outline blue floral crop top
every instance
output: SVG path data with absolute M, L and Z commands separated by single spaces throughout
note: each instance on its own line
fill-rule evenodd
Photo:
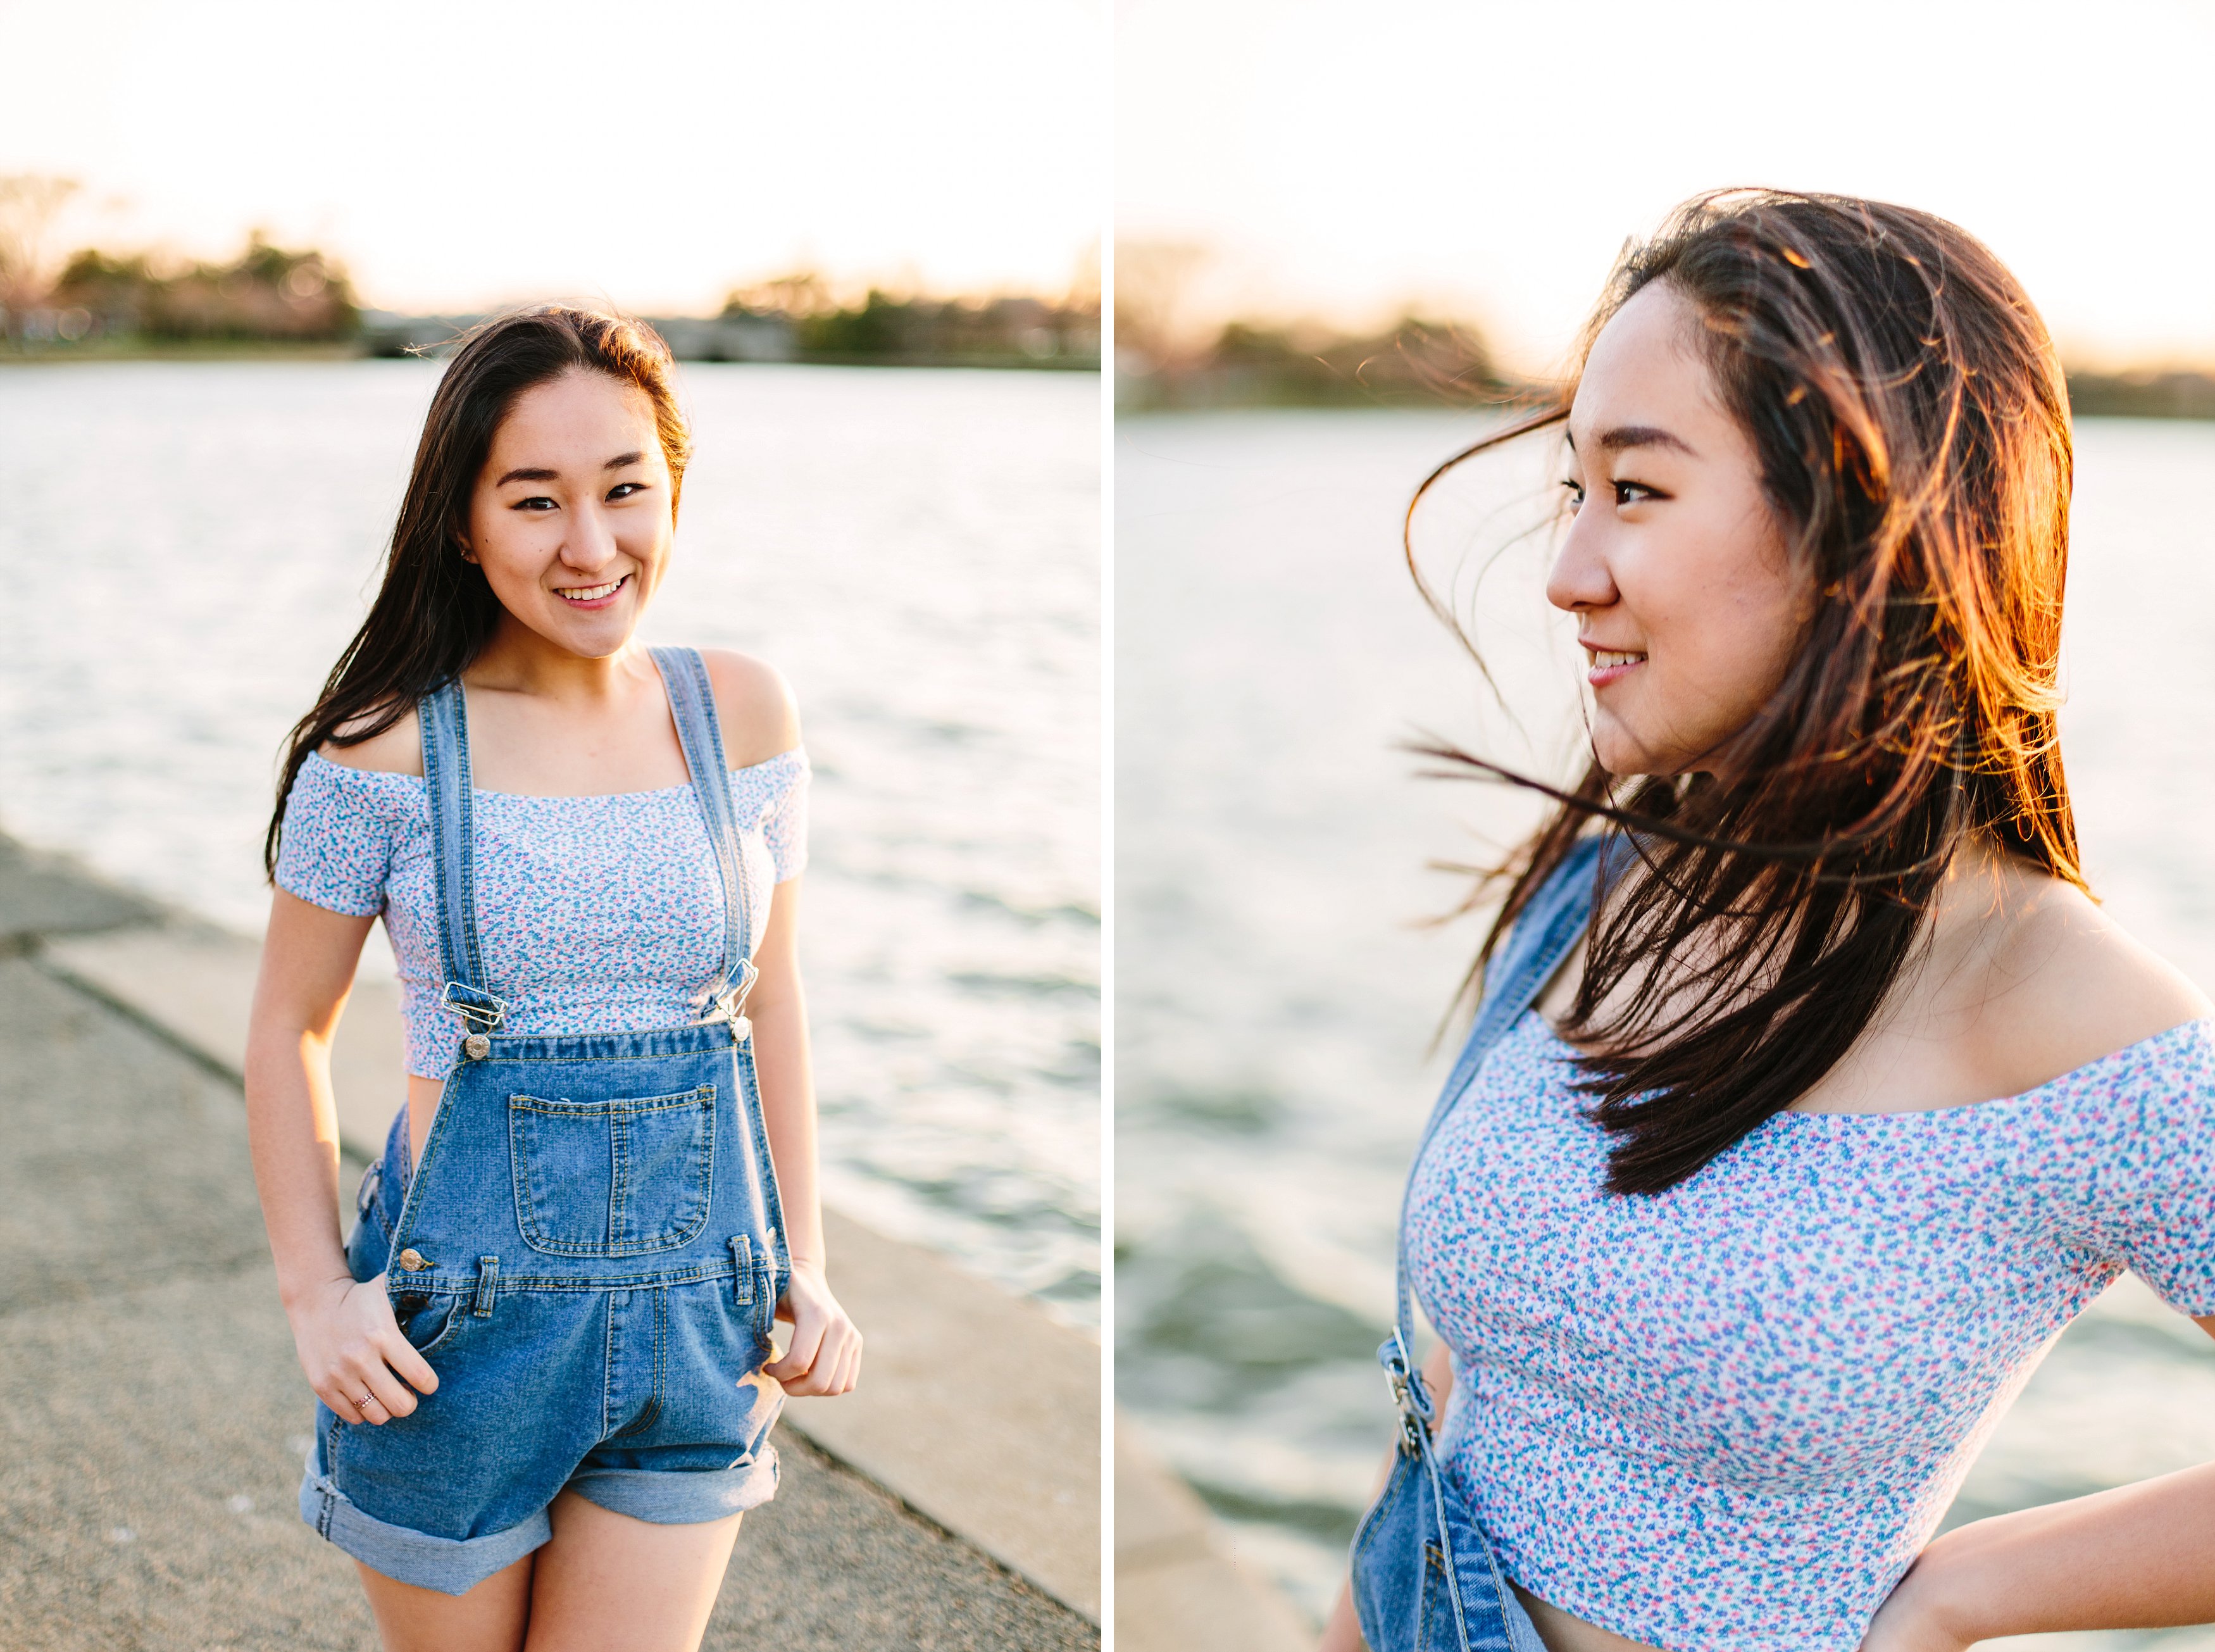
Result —
M 474 813 L 477 916 L 486 968 L 510 1009 L 504 1031 L 526 1035 L 650 1029 L 698 1021 L 724 948 L 723 889 L 700 808 L 689 783 L 652 791 L 599 795 L 537 796 L 476 790 Z M 439 1004 L 443 983 L 426 790 L 420 777 L 348 768 L 311 753 L 287 795 L 276 884 L 296 897 L 340 913 L 383 916 L 401 976 L 410 1072 L 443 1078 L 465 1027 Z M 757 937 L 768 921 L 775 885 L 798 875 L 806 864 L 807 756 L 796 748 L 728 774 L 740 832 L 741 857 Z

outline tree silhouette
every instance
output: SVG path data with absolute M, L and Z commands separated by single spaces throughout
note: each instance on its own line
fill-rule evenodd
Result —
M 42 174 L 0 175 L 0 312 L 10 344 L 20 343 L 25 314 L 46 295 L 48 285 L 48 243 L 53 225 L 64 206 L 80 187 L 76 181 Z

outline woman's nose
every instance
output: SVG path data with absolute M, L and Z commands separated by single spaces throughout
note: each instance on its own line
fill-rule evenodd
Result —
M 1546 593 L 1549 601 L 1562 611 L 1573 612 L 1609 606 L 1618 599 L 1600 542 L 1603 536 L 1598 513 L 1581 512 L 1572 519 L 1548 578 Z
M 618 548 L 611 524 L 597 505 L 589 505 L 574 513 L 570 532 L 565 537 L 561 553 L 562 562 L 586 573 L 604 566 L 616 556 Z

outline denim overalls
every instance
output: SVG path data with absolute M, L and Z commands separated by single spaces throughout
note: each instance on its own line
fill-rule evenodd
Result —
M 548 1505 L 566 1485 L 608 1508 L 663 1524 L 711 1520 L 769 1500 L 777 1480 L 770 1434 L 783 1395 L 758 1369 L 769 1355 L 772 1312 L 788 1280 L 783 1229 L 743 1003 L 754 979 L 752 928 L 724 752 L 704 663 L 692 649 L 653 649 L 726 893 L 726 951 L 706 1023 L 666 1030 L 533 1037 L 500 1035 L 506 1009 L 481 965 L 472 885 L 471 793 L 464 701 L 454 681 L 420 702 L 447 1005 L 469 1027 L 413 1175 L 402 1108 L 381 1160 L 365 1177 L 347 1261 L 357 1281 L 383 1274 L 401 1330 L 439 1377 L 412 1415 L 376 1425 L 345 1423 L 320 1403 L 299 1500 L 303 1518 L 356 1558 L 399 1581 L 457 1595 L 549 1539 Z

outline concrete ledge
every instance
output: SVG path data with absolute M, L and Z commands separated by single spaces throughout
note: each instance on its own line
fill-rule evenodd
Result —
M 183 1046 L 238 1084 L 242 1084 L 248 1023 L 261 959 L 258 943 L 211 925 L 174 917 L 157 924 L 46 940 L 38 953 L 42 964 Z M 369 1161 L 380 1156 L 394 1115 L 404 1100 L 406 1059 L 397 986 L 390 981 L 357 981 L 334 1037 L 332 1055 L 333 1085 L 341 1140 L 350 1151 Z
M 0 837 L 0 950 L 17 949 L 27 937 L 98 930 L 155 919 L 160 913 L 150 902 L 85 875 L 58 857 L 37 853 Z
M 849 1396 L 788 1399 L 785 1419 L 819 1446 L 1097 1624 L 1101 1614 L 1101 1349 L 1034 1307 L 957 1269 L 934 1254 L 889 1239 L 833 1211 L 825 1212 L 834 1287 L 867 1337 L 864 1384 Z
M 1101 1348 L 1034 1307 L 962 1272 L 934 1254 L 880 1236 L 847 1215 L 825 1212 L 833 1285 L 868 1339 L 863 1385 L 848 1397 L 789 1401 L 788 1422 L 827 1452 L 1095 1624 L 1101 1615 Z M 35 952 L 40 966 L 162 1034 L 235 1082 L 240 1081 L 260 949 L 255 942 L 120 897 L 109 904 L 67 892 L 83 884 L 83 874 L 25 886 L 24 900 L 12 902 L 7 862 L 0 859 L 0 933 L 9 932 L 12 906 L 22 911 L 14 932 L 34 934 L 48 912 L 101 933 L 45 934 Z M 404 1090 L 404 1053 L 397 989 L 389 982 L 358 983 L 334 1041 L 333 1078 L 341 1139 L 351 1153 L 376 1158 Z
M 1119 1414 L 1115 1426 L 1115 1644 L 1119 1652 L 1180 1652 L 1187 1647 L 1206 1647 L 1212 1652 L 1311 1652 L 1316 1637 L 1279 1594 L 1223 1551 L 1212 1518 L 1196 1494 L 1159 1465 L 1144 1448 L 1132 1422 Z

